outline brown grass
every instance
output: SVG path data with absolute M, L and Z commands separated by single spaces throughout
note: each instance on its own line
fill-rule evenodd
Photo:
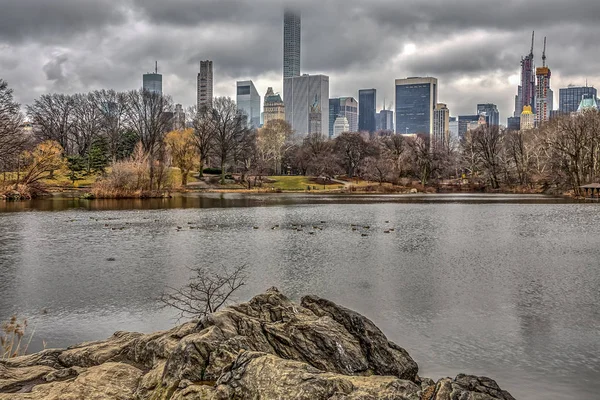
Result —
M 26 337 L 27 320 L 25 319 L 19 322 L 18 317 L 14 314 L 9 321 L 2 324 L 0 331 L 0 360 L 21 356 L 26 354 L 29 345 L 33 337 L 34 331 Z

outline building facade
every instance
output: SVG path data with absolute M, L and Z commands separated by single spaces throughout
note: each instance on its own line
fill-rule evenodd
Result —
M 213 100 L 213 62 L 208 60 L 204 61 L 200 61 L 200 71 L 197 77 L 197 109 L 200 111 L 203 107 L 207 107 L 211 108 Z
M 477 104 L 477 113 L 480 115 L 485 115 L 487 122 L 488 126 L 500 126 L 500 121 L 499 112 L 496 104 L 489 103 L 483 104 Z
M 334 132 L 334 125 L 337 117 L 342 116 L 347 119 L 349 126 L 348 130 L 354 132 L 358 131 L 358 102 L 352 97 L 342 97 L 338 98 L 333 98 L 329 99 L 329 136 L 333 138 Z
M 285 106 L 283 100 L 279 94 L 275 94 L 272 87 L 269 87 L 266 93 L 264 98 L 263 115 L 263 124 L 267 124 L 269 121 L 278 119 L 285 120 Z
M 293 77 L 300 76 L 301 58 L 301 18 L 299 13 L 288 10 L 287 9 L 284 13 L 284 38 L 283 42 L 284 46 L 283 53 L 283 79 Z
M 529 106 L 532 108 L 532 112 L 535 113 L 535 81 L 534 60 L 533 47 L 534 43 L 532 34 L 532 41 L 530 53 L 525 57 L 521 59 L 521 77 L 520 100 L 516 103 L 519 106 L 518 111 L 523 109 L 520 107 Z
M 149 73 L 143 74 L 143 89 L 152 93 L 163 94 L 162 83 L 162 74 L 157 73 L 157 67 L 154 73 Z
M 405 79 L 397 79 L 395 82 L 395 91 L 396 133 L 405 134 L 414 134 L 421 133 L 432 134 L 433 130 L 433 115 L 434 109 L 437 103 L 437 90 L 438 83 L 436 78 L 426 77 L 412 77 Z
M 472 128 L 473 126 L 477 126 L 479 122 L 479 114 L 473 115 L 458 115 L 458 135 L 461 140 L 465 137 L 466 132 Z
M 181 104 L 176 104 L 175 107 L 173 119 L 173 129 L 176 130 L 182 130 L 186 128 L 186 117 L 185 113 Z
M 247 118 L 248 128 L 256 128 L 260 127 L 261 111 L 260 107 L 261 105 L 261 98 L 252 81 L 248 80 L 249 81 L 238 81 L 236 84 L 236 100 L 238 111 L 243 113 Z
M 379 131 L 381 130 L 386 131 L 394 131 L 393 110 L 388 110 L 382 109 L 377 115 L 377 123 L 376 130 Z
M 284 79 L 284 90 L 285 118 L 299 137 L 304 137 L 308 134 L 313 133 L 320 133 L 326 137 L 329 136 L 329 77 L 324 75 L 306 75 L 291 77 Z
M 550 87 L 551 70 L 547 67 L 540 67 L 536 69 L 537 84 L 536 87 L 536 108 L 535 106 L 536 114 L 536 125 L 538 126 L 550 119 L 550 112 L 553 108 L 553 93 Z
M 520 130 L 529 130 L 534 128 L 535 126 L 535 115 L 532 110 L 531 106 L 526 105 L 523 108 L 520 119 Z
M 453 143 L 457 146 L 460 139 L 459 138 L 459 128 L 458 121 L 457 117 L 449 117 L 449 135 L 451 140 L 451 144 Z
M 358 130 L 373 133 L 376 129 L 376 89 L 363 89 L 358 92 L 359 97 L 358 102 L 359 107 L 358 126 Z
M 338 137 L 341 133 L 350 131 L 350 126 L 348 121 L 346 117 L 344 116 L 338 116 L 334 121 L 332 138 L 334 138 Z
M 568 114 L 576 112 L 584 96 L 592 96 L 597 99 L 597 89 L 593 87 L 586 86 L 584 87 L 570 86 L 568 87 L 559 89 L 559 108 L 560 114 Z
M 446 146 L 449 142 L 449 127 L 450 119 L 449 110 L 446 104 L 438 103 L 434 111 L 434 118 L 433 133 L 430 137 L 430 145 L 435 146 L 439 145 Z

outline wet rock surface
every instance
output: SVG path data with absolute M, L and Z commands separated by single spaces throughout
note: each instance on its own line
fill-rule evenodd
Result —
M 489 378 L 463 375 L 458 375 L 455 379 L 445 378 L 436 382 L 418 377 L 418 367 L 407 351 L 392 342 L 367 318 L 327 300 L 313 296 L 305 296 L 298 305 L 273 288 L 247 302 L 225 308 L 197 322 L 187 323 L 168 331 L 149 334 L 118 332 L 106 341 L 86 343 L 63 350 L 52 350 L 0 362 L 0 400 L 39 399 L 138 399 L 142 400 L 249 399 L 401 399 L 414 400 L 487 399 L 512 400 L 512 396 Z

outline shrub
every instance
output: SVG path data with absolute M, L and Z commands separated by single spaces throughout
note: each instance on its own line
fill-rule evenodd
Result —
M 203 170 L 203 174 L 220 175 L 221 175 L 222 171 L 221 169 L 217 168 L 206 168 Z
M 0 360 L 21 356 L 26 354 L 29 345 L 33 336 L 33 332 L 30 334 L 28 339 L 25 337 L 25 333 L 27 326 L 27 320 L 25 319 L 19 322 L 17 316 L 13 315 L 9 321 L 2 324 L 0 331 Z M 25 344 L 24 339 L 28 340 Z

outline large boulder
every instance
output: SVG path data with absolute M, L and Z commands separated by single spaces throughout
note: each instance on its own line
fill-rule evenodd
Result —
M 245 303 L 227 307 L 198 321 L 185 324 L 167 331 L 148 334 L 118 332 L 108 340 L 82 344 L 63 350 L 52 350 L 0 362 L 0 400 L 39 399 L 99 399 L 178 400 L 282 398 L 309 399 L 355 399 L 452 400 L 457 399 L 512 400 L 511 396 L 488 378 L 460 375 L 454 380 L 446 378 L 436 382 L 418 377 L 418 366 L 406 350 L 393 343 L 367 318 L 327 300 L 312 296 L 304 297 L 298 305 L 273 288 Z

